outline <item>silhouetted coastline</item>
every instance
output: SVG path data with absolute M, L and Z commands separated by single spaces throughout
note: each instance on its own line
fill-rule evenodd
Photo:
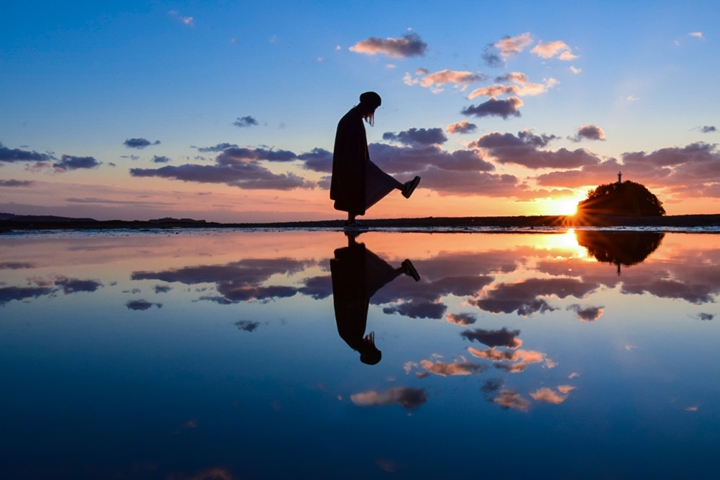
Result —
M 512 228 L 558 227 L 675 227 L 681 228 L 704 227 L 720 227 L 720 214 L 707 214 L 703 215 L 682 215 L 655 217 L 631 217 L 609 216 L 588 217 L 558 216 L 508 216 L 486 217 L 439 217 L 384 219 L 364 219 L 362 224 L 369 229 L 380 228 L 462 228 L 485 227 Z M 40 230 L 98 230 L 129 229 L 133 230 L 182 228 L 187 229 L 213 229 L 230 228 L 239 229 L 276 228 L 299 229 L 317 228 L 342 229 L 345 220 L 253 223 L 230 223 L 208 222 L 203 220 L 164 218 L 146 221 L 96 220 L 89 218 L 70 218 L 66 217 L 0 214 L 0 234 L 15 231 Z

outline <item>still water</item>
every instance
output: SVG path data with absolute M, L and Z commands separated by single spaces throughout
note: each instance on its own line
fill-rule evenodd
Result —
M 7 236 L 0 238 L 0 442 L 1 478 L 214 479 L 318 478 L 719 478 L 720 462 L 720 234 L 570 231 L 551 234 L 448 234 L 367 232 L 353 240 L 340 232 L 230 232 Z

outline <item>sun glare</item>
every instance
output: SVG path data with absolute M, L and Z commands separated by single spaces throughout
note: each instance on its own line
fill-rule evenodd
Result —
M 561 215 L 570 215 L 570 216 L 574 215 L 577 211 L 578 199 L 569 199 L 567 200 L 562 200 L 555 202 L 556 209 L 556 214 Z

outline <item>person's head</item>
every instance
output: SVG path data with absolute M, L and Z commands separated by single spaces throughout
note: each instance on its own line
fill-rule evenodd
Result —
M 374 113 L 377 108 L 381 105 L 381 97 L 377 93 L 373 92 L 366 92 L 360 95 L 360 103 L 358 107 L 360 108 L 364 119 L 368 122 L 371 126 L 374 125 Z

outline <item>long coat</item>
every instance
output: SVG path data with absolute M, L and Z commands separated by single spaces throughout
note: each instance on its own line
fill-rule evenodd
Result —
M 369 157 L 366 134 L 362 116 L 358 107 L 354 107 L 339 121 L 334 145 L 332 174 L 330 194 L 330 199 L 335 200 L 334 209 L 348 212 L 355 215 L 365 215 L 366 167 Z

